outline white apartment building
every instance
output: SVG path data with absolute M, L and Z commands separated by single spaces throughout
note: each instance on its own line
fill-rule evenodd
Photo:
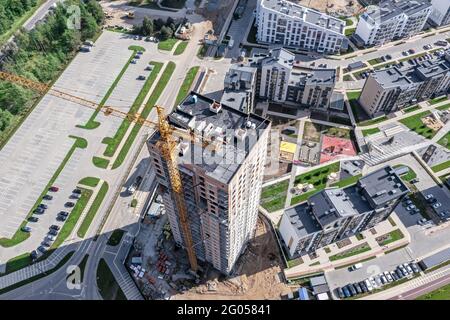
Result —
M 366 12 L 361 15 L 354 35 L 356 41 L 365 46 L 380 45 L 393 40 L 412 36 L 422 31 L 428 18 L 431 14 L 432 8 L 428 0 L 413 0 L 415 1 L 401 0 L 398 1 L 390 0 L 379 2 L 379 6 L 370 6 Z
M 298 5 L 288 1 L 280 0 L 259 0 L 256 11 L 257 41 L 261 43 L 270 44 L 278 44 L 287 47 L 297 48 L 320 52 L 332 53 L 336 53 L 340 51 L 346 38 L 344 34 L 344 30 L 345 22 L 341 20 L 327 15 L 316 10 Z
M 450 24 L 450 0 L 431 0 L 432 7 L 432 11 L 430 15 L 429 19 L 431 23 L 432 24 L 436 26 L 443 26 L 449 24 Z
M 257 221 L 258 211 L 270 126 L 270 121 L 253 114 L 248 114 L 192 92 L 183 102 L 172 111 L 168 118 L 171 124 L 183 130 L 192 130 L 198 135 L 202 134 L 214 139 L 214 143 L 204 148 L 200 145 L 184 142 L 179 143 L 180 156 L 178 160 L 183 186 L 193 244 L 197 258 L 210 263 L 218 270 L 225 274 L 230 273 L 249 240 L 253 237 Z M 172 232 L 175 240 L 180 246 L 185 247 L 185 243 L 178 210 L 173 197 L 168 170 L 159 148 L 159 132 L 157 131 L 150 138 L 147 143 L 150 154 L 150 160 L 155 169 Z

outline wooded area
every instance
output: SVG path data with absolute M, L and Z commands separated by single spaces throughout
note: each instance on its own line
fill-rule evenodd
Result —
M 47 16 L 46 22 L 38 25 L 31 32 L 19 31 L 13 43 L 9 44 L 6 50 L 6 57 L 0 66 L 3 70 L 26 77 L 33 80 L 46 83 L 51 83 L 65 67 L 74 55 L 83 41 L 95 38 L 100 31 L 104 18 L 103 12 L 99 4 L 94 0 L 85 2 L 78 0 L 71 0 L 62 5 L 58 5 L 54 11 Z M 22 116 L 23 118 L 40 96 L 36 93 L 13 84 L 0 81 L 0 146 L 12 128 L 12 124 L 16 125 Z M 81 30 L 69 29 L 67 23 L 70 13 L 65 9 L 70 5 L 79 5 L 81 12 Z M 5 2 L 26 2 L 26 0 L 0 0 L 0 3 Z
M 0 35 L 8 31 L 12 24 L 18 19 L 24 15 L 30 10 L 37 4 L 37 0 L 0 0 Z

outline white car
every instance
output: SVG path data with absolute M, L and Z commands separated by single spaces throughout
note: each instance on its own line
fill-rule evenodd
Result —
M 404 262 L 403 267 L 407 270 L 408 274 L 412 274 L 413 272 L 412 268 L 408 265 L 410 264 L 405 263 Z
M 373 288 L 375 289 L 379 287 L 374 278 L 375 277 L 370 277 L 369 280 L 371 283 Z
M 48 235 L 47 238 L 47 239 L 51 241 L 55 241 L 56 237 L 52 235 Z
M 432 205 L 434 209 L 435 208 L 436 209 L 442 206 L 443 205 L 439 202 L 436 203 Z
M 367 278 L 364 282 L 366 286 L 369 291 L 373 291 L 373 289 L 374 289 L 370 280 L 368 279 Z
M 425 199 L 428 200 L 435 197 L 434 196 L 433 194 L 429 194 L 425 196 Z
M 393 279 L 391 275 L 388 271 L 385 271 L 384 274 L 386 278 L 389 283 L 393 282 Z
M 408 211 L 412 210 L 416 208 L 416 206 L 412 204 L 413 205 L 409 205 L 408 207 L 406 207 L 407 212 Z

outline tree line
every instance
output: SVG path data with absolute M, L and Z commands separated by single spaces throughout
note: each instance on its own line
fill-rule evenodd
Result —
M 34 7 L 37 3 L 37 0 L 0 0 L 0 34 L 7 32 L 10 28 L 10 27 L 17 19 L 21 17 Z
M 40 82 L 49 83 L 53 81 L 67 64 L 84 41 L 93 38 L 100 32 L 104 17 L 103 10 L 95 0 L 67 0 L 63 4 L 59 4 L 52 13 L 47 16 L 45 22 L 39 24 L 31 31 L 20 30 L 15 36 L 14 42 L 10 43 L 4 51 L 5 57 L 0 65 L 0 69 Z M 14 117 L 24 115 L 39 97 L 39 94 L 11 83 L 0 81 L 0 134 L 9 127 Z M 71 5 L 78 5 L 81 15 L 80 19 L 81 25 L 80 30 L 68 27 L 72 12 L 66 9 Z M 12 0 L 0 0 L 8 2 Z
M 173 37 L 177 27 L 174 18 L 168 17 L 166 21 L 160 18 L 154 20 L 147 18 L 149 17 L 144 17 L 142 24 L 138 25 L 134 25 L 132 32 L 135 34 L 140 34 L 145 36 L 149 36 L 153 35 L 158 34 L 161 40 L 165 40 Z

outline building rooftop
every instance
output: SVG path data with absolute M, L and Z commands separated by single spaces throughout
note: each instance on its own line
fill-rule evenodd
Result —
M 295 55 L 289 51 L 283 48 L 276 48 L 269 51 L 269 55 L 265 57 L 264 57 L 260 60 L 262 65 L 271 65 L 277 63 L 288 69 L 292 69 L 295 59 Z
M 314 219 L 309 211 L 307 202 L 299 205 L 292 208 L 286 210 L 284 213 L 289 219 L 290 223 L 294 226 L 297 234 L 299 238 L 301 238 L 307 235 L 320 231 L 321 229 L 320 225 Z
M 343 35 L 343 31 L 345 26 L 345 22 L 337 18 L 332 17 L 313 9 L 296 4 L 288 1 L 280 0 L 260 0 L 262 6 L 268 9 L 271 9 L 277 12 L 297 19 L 302 20 L 312 25 L 327 29 L 336 33 Z
M 214 141 L 205 150 L 199 143 L 181 142 L 183 152 L 179 159 L 181 163 L 202 168 L 206 174 L 223 183 L 228 183 L 239 168 L 242 162 L 258 140 L 262 129 L 267 129 L 270 125 L 270 121 L 254 114 L 247 114 L 192 91 L 168 116 L 168 120 L 172 125 L 188 132 L 192 131 L 198 136 L 203 135 L 209 141 Z M 160 140 L 159 130 L 150 137 L 148 143 L 155 144 Z
M 358 186 L 362 188 L 365 196 L 374 209 L 390 201 L 394 200 L 400 196 L 409 192 L 408 188 L 401 179 L 396 172 L 390 165 L 375 171 L 361 178 L 358 183 Z
M 379 2 L 378 6 L 373 6 L 366 12 L 360 17 L 371 24 L 381 24 L 391 19 L 400 15 L 404 15 L 411 16 L 427 8 L 431 7 L 430 1 L 426 0 L 396 0 L 398 1 L 391 0 L 387 0 Z

